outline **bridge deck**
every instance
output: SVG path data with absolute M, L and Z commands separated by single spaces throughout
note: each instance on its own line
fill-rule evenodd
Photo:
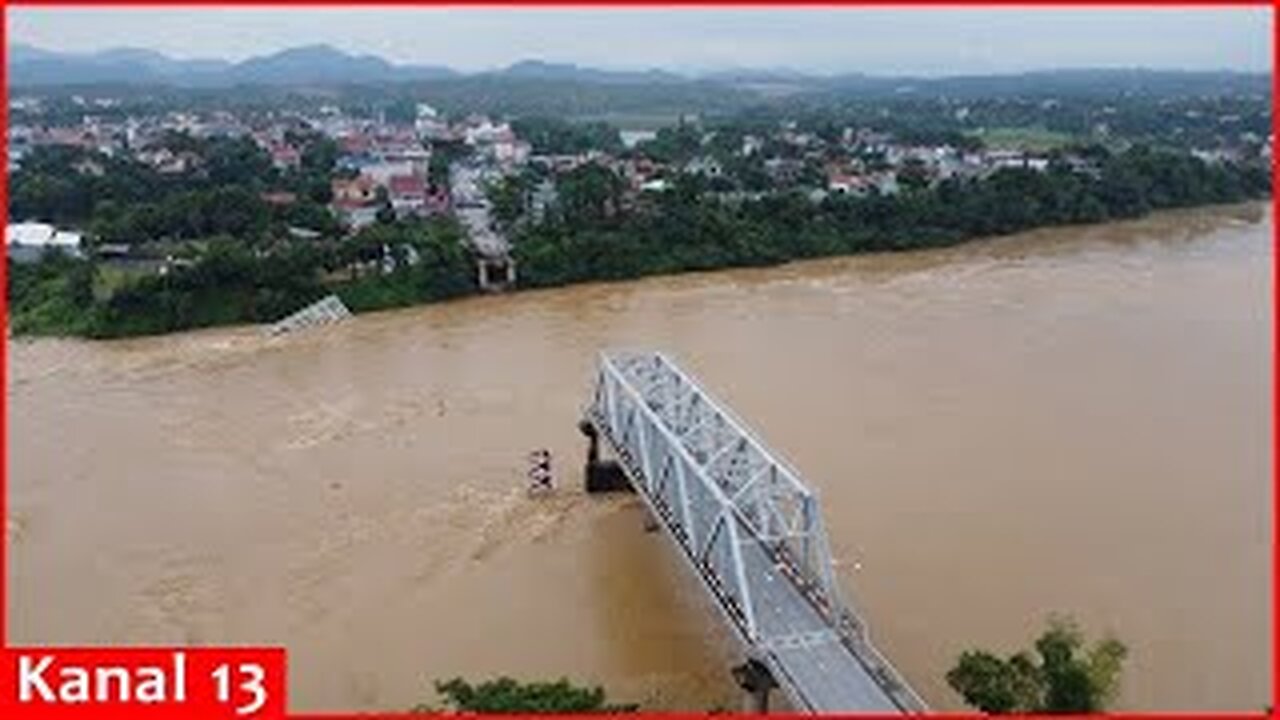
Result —
M 795 586 L 774 569 L 774 563 L 761 547 L 752 543 L 743 546 L 743 560 L 748 570 L 758 581 L 753 584 L 753 601 L 762 636 L 779 638 L 761 649 L 772 656 L 771 666 L 786 678 L 778 678 L 781 683 L 794 685 L 793 692 L 810 707 L 797 709 L 825 712 L 856 711 L 899 712 L 898 708 L 837 633 L 818 613 L 811 603 Z

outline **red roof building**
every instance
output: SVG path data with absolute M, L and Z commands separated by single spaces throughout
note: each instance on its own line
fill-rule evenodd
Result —
M 273 165 L 279 169 L 286 169 L 295 168 L 300 165 L 301 157 L 301 152 L 289 145 L 276 145 L 271 148 L 270 152 Z
M 427 191 L 425 182 L 421 177 L 414 175 L 394 175 L 389 178 L 388 185 L 388 191 L 392 207 L 398 215 L 420 214 L 426 205 L 427 197 Z
M 388 188 L 390 196 L 393 202 L 398 199 L 409 199 L 421 201 L 425 200 L 426 194 L 426 185 L 422 177 L 414 175 L 394 175 L 389 178 Z

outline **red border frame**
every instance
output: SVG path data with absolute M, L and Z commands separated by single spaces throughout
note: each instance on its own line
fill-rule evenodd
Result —
M 901 9 L 946 7 L 1047 8 L 1098 7 L 1130 8 L 1227 7 L 1275 7 L 1276 3 L 1263 0 L 1078 0 L 983 0 L 971 2 L 964 0 L 784 0 L 598 0 L 374 0 L 365 3 L 354 0 L 4 0 L 3 5 L 12 7 L 111 8 L 199 7 L 205 6 L 245 8 L 264 7 L 333 7 L 364 8 L 392 7 L 515 8 L 552 8 L 561 7 L 618 8 L 637 7 L 660 8 L 695 8 L 699 7 L 744 9 L 881 7 L 896 7 Z
M 1280 467 L 1277 463 L 1277 452 L 1280 447 L 1280 385 L 1277 381 L 1280 376 L 1280 262 L 1277 258 L 1277 252 L 1280 248 L 1280 234 L 1274 226 L 1275 213 L 1280 210 L 1280 199 L 1274 191 L 1280 181 L 1280 163 L 1273 154 L 1272 163 L 1273 256 L 1272 299 L 1273 326 L 1272 331 L 1272 489 L 1272 598 L 1272 698 L 1271 717 L 1280 717 L 1280 627 L 1277 596 L 1280 584 L 1280 518 Z M 1280 117 L 1276 117 L 1277 99 L 1280 95 L 1280 78 L 1276 75 L 1280 67 L 1280 5 L 1272 5 L 1272 41 L 1273 45 L 1272 70 L 1273 81 L 1272 94 L 1273 137 L 1280 132 Z
M 7 589 L 9 574 L 8 562 L 9 518 L 8 506 L 9 444 L 8 419 L 9 412 L 8 393 L 8 369 L 9 341 L 7 336 L 0 354 L 0 380 L 6 392 L 0 410 L 0 459 L 3 463 L 0 467 L 0 514 L 5 520 L 5 534 L 0 540 L 0 624 L 0 648 L 8 648 L 8 594 Z M 0 211 L 8 225 L 9 189 L 7 162 L 9 156 L 8 139 L 9 118 L 8 87 L 8 10 L 7 5 L 0 13 L 0 89 L 3 89 L 4 102 L 0 104 L 0 126 L 4 131 L 0 136 L 0 153 L 6 161 L 6 170 L 0 173 Z M 4 291 L 0 293 L 0 313 L 7 330 L 9 317 L 8 304 L 7 257 L 6 262 L 0 264 L 0 278 Z
M 1280 115 L 1276 112 L 1280 91 L 1280 0 L 1174 0 L 1170 1 L 1050 0 L 1043 2 L 1000 0 L 969 2 L 962 0 L 792 0 L 613 0 L 609 3 L 598 0 L 475 0 L 468 2 L 441 0 L 374 0 L 364 3 L 353 0 L 75 0 L 0 0 L 0 89 L 5 97 L 0 109 L 0 156 L 8 158 L 8 7 L 110 8 L 209 7 L 217 6 L 243 8 L 266 7 L 441 7 L 534 8 L 579 7 L 762 8 L 794 7 L 817 8 L 890 7 L 928 9 L 938 7 L 1021 7 L 1027 8 L 1102 7 L 1176 8 L 1181 7 L 1272 7 L 1272 96 L 1273 134 L 1280 134 Z M 1272 637 L 1272 711 L 1199 713 L 1195 712 L 1130 712 L 1089 716 L 1141 720 L 1156 718 L 1206 718 L 1216 720 L 1241 720 L 1245 718 L 1280 718 L 1280 565 L 1280 465 L 1276 458 L 1280 447 L 1280 233 L 1273 221 L 1280 212 L 1280 197 L 1273 189 L 1280 186 L 1280 159 L 1272 158 L 1273 253 L 1272 258 L 1272 575 L 1271 579 Z M 0 649 L 8 648 L 8 466 L 9 446 L 8 421 L 8 337 L 0 354 L 0 383 L 6 390 L 0 413 L 0 516 L 6 520 L 6 532 L 0 540 Z M 410 712 L 351 712 L 288 713 L 288 718 L 323 720 L 424 717 Z M 0 317 L 8 324 L 7 262 L 0 265 Z M 0 211 L 8 221 L 8 169 L 0 175 Z M 676 720 L 708 717 L 705 713 L 641 713 L 645 716 Z M 930 712 L 927 716 L 944 718 L 983 717 L 973 712 Z M 901 718 L 897 715 L 857 715 L 861 717 Z M 809 716 L 772 715 L 777 718 Z
M 237 9 L 267 7 L 385 8 L 389 7 L 480 8 L 724 8 L 742 9 L 895 7 L 900 9 L 969 8 L 981 7 L 992 8 L 1139 8 L 1152 9 L 1248 7 L 1277 7 L 1279 0 L 978 0 L 971 2 L 964 0 L 611 0 L 370 0 L 364 3 L 357 0 L 0 0 L 5 7 L 52 7 L 73 9 L 124 8 L 233 7 Z

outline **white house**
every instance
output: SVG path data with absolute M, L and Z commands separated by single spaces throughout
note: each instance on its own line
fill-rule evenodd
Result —
M 691 174 L 697 174 L 713 178 L 719 177 L 723 174 L 723 169 L 720 163 L 714 158 L 710 156 L 702 156 L 693 159 L 685 165 L 684 172 Z
M 344 222 L 350 230 L 355 231 L 377 223 L 377 215 L 380 208 L 375 205 L 366 206 L 344 205 L 336 208 L 336 212 L 340 220 Z
M 496 162 L 503 163 L 508 163 L 521 166 L 527 162 L 532 148 L 529 143 L 513 139 L 501 140 L 492 144 L 491 152 Z
M 387 186 L 393 176 L 416 175 L 416 166 L 415 162 L 403 160 L 383 161 L 366 165 L 360 169 L 361 175 L 372 179 L 375 184 L 382 186 Z
M 993 150 L 986 153 L 987 164 L 993 169 L 1010 168 L 1030 169 L 1040 172 L 1047 170 L 1049 162 L 1047 158 L 1031 156 L 1017 150 Z
M 82 253 L 81 247 L 82 237 L 79 233 L 59 230 L 48 224 L 33 222 L 9 223 L 6 228 L 6 244 L 9 256 L 16 262 L 33 262 L 39 260 L 48 250 L 55 249 L 72 256 L 79 257 Z

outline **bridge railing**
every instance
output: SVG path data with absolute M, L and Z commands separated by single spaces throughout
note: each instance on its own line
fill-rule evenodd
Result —
M 718 501 L 723 501 L 725 513 L 735 515 L 756 540 L 771 548 L 782 569 L 808 590 L 825 609 L 835 611 L 847 605 L 833 573 L 830 552 L 815 495 L 788 464 L 766 448 L 742 420 L 718 403 L 693 380 L 661 353 L 620 353 L 602 357 L 602 367 L 615 368 L 626 384 L 635 389 L 660 426 L 672 431 L 670 440 L 682 448 Z M 707 537 L 703 532 L 693 537 Z
M 641 489 L 674 533 L 680 545 L 720 599 L 735 626 L 747 642 L 755 642 L 759 635 L 749 584 L 741 556 L 744 528 L 729 496 L 706 472 L 707 458 L 692 454 L 671 426 L 667 425 L 624 373 L 630 368 L 625 359 L 603 356 L 593 401 L 587 411 L 598 424 L 608 429 L 620 462 L 628 468 L 632 477 L 644 479 L 645 487 Z

